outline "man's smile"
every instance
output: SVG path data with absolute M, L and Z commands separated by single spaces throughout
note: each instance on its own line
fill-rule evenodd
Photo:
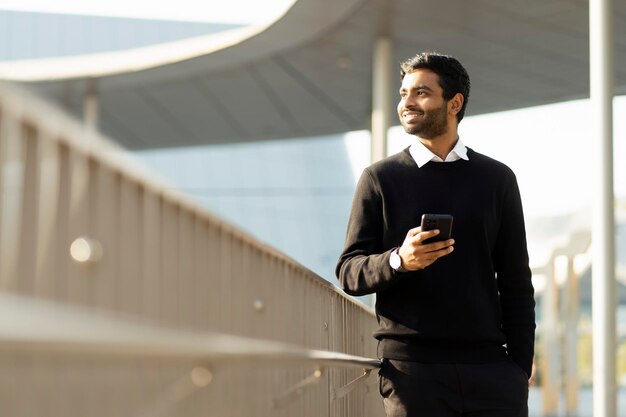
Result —
M 403 120 L 407 122 L 411 122 L 416 121 L 416 120 L 424 115 L 424 112 L 416 111 L 404 111 L 403 113 L 402 111 L 402 116 Z

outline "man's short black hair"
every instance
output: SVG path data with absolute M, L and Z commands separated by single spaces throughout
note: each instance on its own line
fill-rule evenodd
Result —
M 458 60 L 449 56 L 432 52 L 423 52 L 401 63 L 401 78 L 403 79 L 405 75 L 419 69 L 426 69 L 431 71 L 438 75 L 439 79 L 439 83 L 443 90 L 443 98 L 447 101 L 454 97 L 458 93 L 462 93 L 464 100 L 461 110 L 457 114 L 457 123 L 463 119 L 466 107 L 468 102 L 470 90 L 470 81 L 468 73 Z

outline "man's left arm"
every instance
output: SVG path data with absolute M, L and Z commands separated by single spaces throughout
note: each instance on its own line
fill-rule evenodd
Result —
M 494 252 L 494 265 L 496 270 L 502 313 L 502 328 L 507 340 L 507 348 L 509 355 L 530 377 L 534 353 L 535 327 L 535 310 L 534 289 L 532 285 L 527 246 L 524 220 L 520 194 L 515 176 L 511 174 L 511 179 L 506 189 L 503 202 L 501 222 Z

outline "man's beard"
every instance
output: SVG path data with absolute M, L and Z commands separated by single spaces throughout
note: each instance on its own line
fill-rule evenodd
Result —
M 406 133 L 418 136 L 425 139 L 431 139 L 441 135 L 447 132 L 448 128 L 447 124 L 448 120 L 447 111 L 447 104 L 445 103 L 439 108 L 422 112 L 424 116 L 422 121 L 414 124 L 404 124 L 402 116 L 400 119 Z

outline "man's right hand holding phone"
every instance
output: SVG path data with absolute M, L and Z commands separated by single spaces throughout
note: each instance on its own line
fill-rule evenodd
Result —
M 444 241 L 429 243 L 424 243 L 424 241 L 439 234 L 439 230 L 435 229 L 422 232 L 421 226 L 409 230 L 402 245 L 398 250 L 398 254 L 401 260 L 401 268 L 407 271 L 413 271 L 426 268 L 438 259 L 451 253 L 454 249 L 454 239 L 449 239 Z

